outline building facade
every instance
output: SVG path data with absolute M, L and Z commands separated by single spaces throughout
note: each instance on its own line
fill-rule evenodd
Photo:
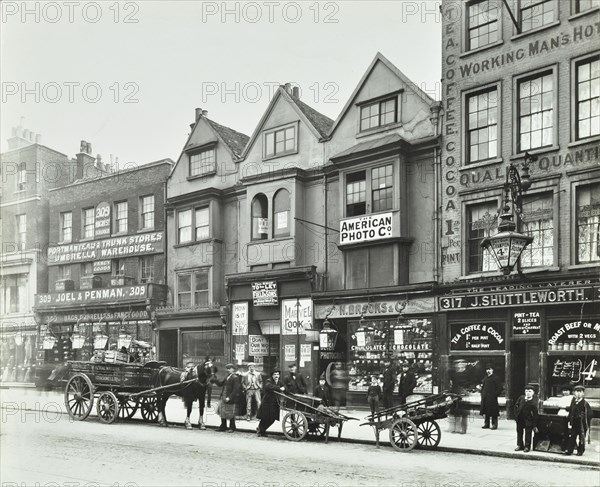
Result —
M 49 206 L 47 262 L 48 270 L 47 292 L 36 294 L 34 310 L 39 327 L 40 341 L 37 352 L 37 382 L 43 384 L 55 366 L 69 360 L 89 360 L 96 349 L 120 350 L 124 345 L 127 349 L 132 339 L 155 345 L 155 307 L 166 303 L 164 207 L 165 181 L 173 165 L 169 158 L 131 169 L 113 172 L 97 158 L 92 157 L 82 143 L 82 151 L 76 156 L 80 166 L 88 169 L 75 182 L 49 191 Z
M 76 166 L 66 155 L 40 144 L 42 137 L 20 126 L 13 128 L 12 136 L 8 141 L 8 151 L 0 155 L 2 174 L 0 213 L 0 338 L 2 349 L 0 356 L 0 381 L 5 382 L 33 382 L 35 373 L 35 354 L 38 344 L 38 329 L 32 309 L 35 294 L 47 291 L 47 265 L 44 253 L 48 243 L 48 217 L 49 213 L 48 196 L 50 189 L 67 183 L 76 177 Z
M 595 1 L 557 0 L 476 0 L 442 3 L 443 23 L 443 138 L 441 160 L 441 233 L 442 263 L 438 301 L 440 336 L 440 367 L 447 371 L 457 359 L 467 360 L 473 402 L 479 401 L 476 386 L 484 375 L 485 363 L 491 363 L 504 384 L 502 399 L 508 411 L 527 383 L 538 384 L 540 397 L 550 406 L 564 384 L 584 384 L 594 407 L 600 406 L 600 380 L 597 357 L 600 350 L 600 56 L 600 5 Z M 523 196 L 522 215 L 516 215 L 517 229 L 534 238 L 522 255 L 518 272 L 503 277 L 489 254 L 480 247 L 481 240 L 498 232 L 498 217 L 508 165 L 515 164 L 522 172 L 525 161 L 530 162 L 531 187 Z

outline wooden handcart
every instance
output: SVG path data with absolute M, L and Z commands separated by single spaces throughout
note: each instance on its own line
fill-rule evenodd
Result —
M 299 441 L 308 436 L 309 438 L 320 439 L 324 438 L 326 443 L 328 442 L 330 429 L 333 425 L 338 428 L 338 440 L 341 436 L 343 425 L 345 421 L 358 419 L 344 415 L 330 408 L 326 407 L 321 404 L 321 399 L 311 396 L 294 394 L 294 395 L 282 393 L 275 391 L 280 409 L 286 412 L 282 421 L 282 429 L 286 438 L 292 441 Z
M 68 361 L 70 377 L 67 382 L 64 395 L 65 405 L 69 415 L 72 419 L 81 421 L 86 419 L 92 410 L 95 399 L 98 418 L 103 422 L 109 424 L 119 419 L 127 419 L 132 418 L 139 408 L 142 418 L 148 422 L 156 422 L 158 418 L 157 391 L 183 385 L 194 381 L 195 379 L 163 387 L 153 387 L 153 381 L 160 368 L 164 367 L 166 362 L 130 363 L 112 363 L 84 361 Z
M 441 439 L 441 430 L 436 420 L 446 418 L 450 409 L 459 399 L 459 395 L 448 393 L 434 395 L 402 405 L 386 409 L 366 417 L 367 422 L 360 424 L 373 427 L 375 434 L 377 447 L 379 447 L 380 430 L 388 429 L 390 442 L 397 451 L 408 452 L 417 446 L 424 449 L 432 449 L 437 447 Z

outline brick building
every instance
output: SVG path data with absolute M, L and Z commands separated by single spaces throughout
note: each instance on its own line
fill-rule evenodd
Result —
M 48 273 L 47 292 L 36 295 L 34 308 L 40 328 L 41 343 L 37 355 L 37 379 L 43 383 L 54 366 L 68 359 L 89 360 L 95 348 L 120 349 L 132 338 L 154 344 L 155 319 L 153 315 L 155 306 L 166 302 L 164 242 L 164 207 L 165 182 L 174 162 L 168 159 L 114 172 L 98 158 L 91 157 L 86 144 L 82 144 L 82 150 L 77 156 L 78 167 L 82 168 L 81 177 L 70 184 L 49 191 L 49 223 L 47 257 Z
M 8 141 L 8 151 L 0 155 L 2 176 L 0 214 L 0 338 L 2 349 L 1 355 L 0 378 L 3 382 L 33 382 L 37 336 L 37 328 L 32 309 L 35 294 L 47 291 L 47 267 L 44 254 L 48 241 L 48 219 L 49 211 L 48 196 L 51 189 L 73 180 L 76 176 L 76 167 L 66 155 L 41 144 L 41 136 L 19 126 L 13 128 L 12 136 Z
M 600 350 L 600 292 L 599 275 L 600 253 L 600 4 L 590 0 L 475 0 L 462 2 L 446 1 L 442 2 L 443 22 L 443 145 L 441 157 L 442 260 L 439 303 L 441 369 L 447 371 L 456 359 L 466 359 L 471 379 L 472 402 L 480 401 L 475 386 L 484 375 L 484 364 L 490 362 L 505 385 L 501 401 L 510 407 L 528 382 L 539 384 L 541 397 L 550 407 L 562 384 L 584 384 L 595 407 L 600 405 L 600 380 L 597 357 Z M 519 272 L 503 277 L 480 243 L 483 238 L 497 233 L 498 214 L 506 172 L 510 162 L 522 168 L 527 153 L 534 157 L 530 165 L 532 186 L 525 194 L 518 229 L 535 240 L 522 254 Z

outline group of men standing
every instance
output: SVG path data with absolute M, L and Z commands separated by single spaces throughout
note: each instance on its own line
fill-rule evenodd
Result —
M 402 362 L 399 371 L 397 367 L 390 359 L 384 361 L 385 368 L 383 374 L 383 395 L 382 400 L 384 410 L 394 406 L 393 395 L 397 386 L 400 405 L 406 404 L 407 397 L 412 394 L 417 384 L 416 375 L 410 370 L 408 362 Z

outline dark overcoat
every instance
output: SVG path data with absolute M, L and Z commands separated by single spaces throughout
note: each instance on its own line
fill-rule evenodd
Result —
M 531 400 L 527 400 L 523 394 L 517 400 L 515 404 L 515 418 L 517 423 L 527 428 L 533 428 L 537 425 L 538 413 L 537 405 L 538 399 L 535 394 Z
M 275 391 L 282 392 L 283 383 L 279 379 L 276 383 L 273 378 L 268 378 L 264 383 L 262 391 L 262 401 L 257 413 L 257 418 L 266 421 L 279 421 L 280 410 Z
M 495 375 L 493 374 L 485 377 L 482 381 L 480 414 L 492 417 L 498 417 L 500 412 L 498 402 L 498 397 L 502 391 L 502 385 L 500 379 Z
M 284 379 L 284 384 L 287 393 L 296 394 L 306 394 L 307 390 L 307 386 L 304 378 L 301 373 L 292 374 L 291 371 Z
M 241 382 L 239 376 L 235 374 L 229 374 L 227 377 L 220 381 L 214 382 L 218 385 L 223 387 L 220 398 L 221 401 L 219 407 L 219 414 L 222 419 L 235 419 L 235 410 L 236 402 L 241 390 Z M 229 400 L 226 402 L 227 397 Z

